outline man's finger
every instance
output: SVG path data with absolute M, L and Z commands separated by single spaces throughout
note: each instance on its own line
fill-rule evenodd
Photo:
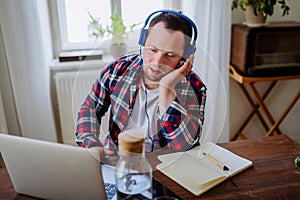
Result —
M 108 149 L 104 149 L 104 152 L 106 156 L 113 156 L 114 155 L 114 151 L 112 151 Z

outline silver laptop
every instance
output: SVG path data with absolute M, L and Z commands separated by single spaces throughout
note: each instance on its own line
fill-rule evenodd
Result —
M 107 199 L 107 195 L 104 182 L 108 184 L 114 184 L 114 177 L 113 173 L 114 169 L 101 165 L 98 159 L 90 153 L 87 149 L 68 145 L 21 137 L 8 135 L 0 133 L 0 151 L 12 182 L 16 192 L 27 195 L 44 199 L 61 199 L 65 200 L 84 199 Z M 115 200 L 115 194 L 110 197 Z

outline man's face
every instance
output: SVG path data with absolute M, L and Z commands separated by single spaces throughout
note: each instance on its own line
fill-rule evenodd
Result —
M 144 76 L 146 83 L 153 82 L 159 82 L 162 77 L 172 71 L 177 67 L 182 56 L 184 51 L 184 47 L 185 37 L 183 32 L 170 30 L 165 28 L 164 23 L 160 22 L 155 25 L 149 30 L 147 39 L 146 40 L 144 49 L 143 54 L 144 72 L 145 72 Z

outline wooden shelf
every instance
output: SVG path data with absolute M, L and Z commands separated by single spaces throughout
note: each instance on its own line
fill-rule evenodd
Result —
M 269 77 L 257 77 L 243 76 L 237 72 L 234 66 L 230 65 L 229 69 L 229 73 L 230 77 L 234 79 L 236 81 L 241 84 L 248 83 L 262 82 L 269 81 L 287 80 L 292 79 L 298 79 L 300 78 L 300 74 L 298 75 L 279 76 Z

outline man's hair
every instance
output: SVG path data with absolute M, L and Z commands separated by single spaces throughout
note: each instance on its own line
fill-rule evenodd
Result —
M 185 49 L 191 43 L 193 31 L 192 25 L 186 20 L 183 18 L 177 15 L 171 13 L 163 12 L 154 17 L 153 18 L 150 23 L 149 26 L 149 28 L 153 27 L 156 24 L 160 22 L 163 22 L 165 26 L 165 28 L 176 31 L 180 31 L 184 33 L 185 37 Z

